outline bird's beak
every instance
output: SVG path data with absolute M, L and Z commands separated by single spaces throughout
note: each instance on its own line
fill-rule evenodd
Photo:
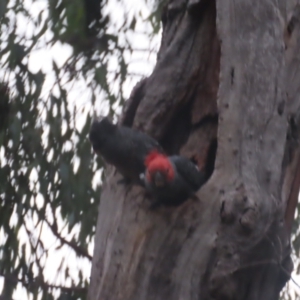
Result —
M 154 182 L 155 186 L 159 187 L 163 187 L 165 184 L 165 178 L 160 172 L 156 172 L 154 176 Z

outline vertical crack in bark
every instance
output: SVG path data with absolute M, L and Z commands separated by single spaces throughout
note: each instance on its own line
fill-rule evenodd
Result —
M 293 177 L 292 182 L 290 188 L 289 196 L 288 196 L 286 205 L 285 214 L 285 221 L 288 233 L 290 235 L 292 231 L 292 227 L 294 219 L 295 212 L 297 205 L 299 196 L 300 180 L 300 156 L 299 149 L 298 149 L 294 159 L 296 163 L 295 164 L 295 168 L 292 167 L 292 174 L 288 174 L 293 176 L 290 177 Z

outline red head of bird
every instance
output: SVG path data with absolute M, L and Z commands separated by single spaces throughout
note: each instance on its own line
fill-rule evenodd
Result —
M 173 165 L 166 155 L 164 155 L 156 151 L 152 151 L 146 158 L 145 160 L 146 172 L 146 180 L 151 183 L 157 186 L 157 187 L 161 187 L 165 185 L 166 183 L 170 182 L 174 179 L 175 173 Z

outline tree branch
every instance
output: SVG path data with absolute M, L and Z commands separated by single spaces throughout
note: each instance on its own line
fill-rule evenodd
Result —
M 87 258 L 90 262 L 92 260 L 92 256 L 83 248 L 75 244 L 74 242 L 66 240 L 66 239 L 61 236 L 57 229 L 57 226 L 50 224 L 50 223 L 45 217 L 45 221 L 46 223 L 49 227 L 54 235 L 54 236 L 58 238 L 62 244 L 66 244 L 67 245 L 74 250 L 77 254 Z
M 70 292 L 74 291 L 79 292 L 83 292 L 87 291 L 87 287 L 68 287 L 57 285 L 47 283 L 44 281 L 40 280 L 40 278 L 36 278 L 32 280 L 28 280 L 20 279 L 18 277 L 11 274 L 0 274 L 1 277 L 10 282 L 15 284 L 20 283 L 24 286 L 27 287 L 27 286 L 31 288 L 37 288 L 41 287 L 45 289 L 59 289 L 64 292 Z M 1 297 L 0 295 L 0 300 L 2 300 Z

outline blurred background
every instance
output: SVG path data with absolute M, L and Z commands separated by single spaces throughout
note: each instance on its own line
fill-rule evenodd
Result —
M 162 32 L 160 18 L 164 0 L 0 0 L 0 194 L 0 300 L 51 299 L 85 299 L 89 280 L 94 237 L 103 177 L 103 161 L 94 155 L 88 139 L 88 133 L 94 113 L 110 115 L 116 120 L 136 83 L 146 76 L 150 75 L 155 65 Z M 295 266 L 292 279 L 300 284 L 300 266 L 298 258 L 300 249 L 299 212 L 298 206 L 293 234 L 293 255 Z M 291 281 L 282 294 L 282 299 L 300 299 L 300 290 L 295 282 Z

